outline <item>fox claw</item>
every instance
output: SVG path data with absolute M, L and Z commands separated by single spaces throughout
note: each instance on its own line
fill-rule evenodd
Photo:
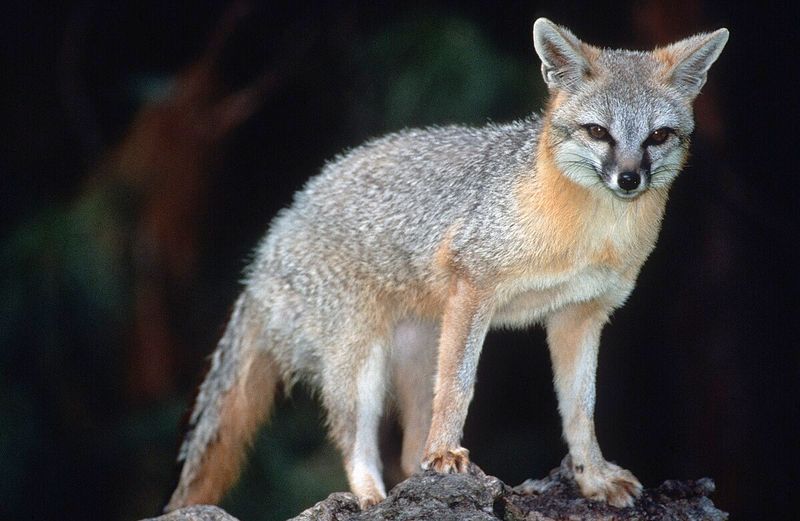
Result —
M 467 473 L 469 466 L 469 451 L 461 446 L 456 448 L 442 451 L 438 451 L 427 455 L 424 459 L 421 465 L 423 470 L 432 469 L 440 473 L 450 474 L 451 473 Z

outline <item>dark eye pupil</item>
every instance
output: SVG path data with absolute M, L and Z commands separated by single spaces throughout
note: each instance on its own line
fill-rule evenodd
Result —
M 589 130 L 590 134 L 593 138 L 600 139 L 604 138 L 606 135 L 606 130 L 602 127 L 598 125 L 590 125 Z
M 669 134 L 669 129 L 657 129 L 651 133 L 650 138 L 651 143 L 656 144 L 660 144 L 666 141 Z

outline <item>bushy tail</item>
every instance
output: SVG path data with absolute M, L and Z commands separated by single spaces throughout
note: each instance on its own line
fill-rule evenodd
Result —
M 245 452 L 261 424 L 271 410 L 280 379 L 280 374 L 274 360 L 264 349 L 263 319 L 244 293 L 238 300 L 225 331 L 212 358 L 211 367 L 199 391 L 190 420 L 189 430 L 180 449 L 179 460 L 183 462 L 179 483 L 164 511 L 168 511 L 194 504 L 213 504 L 219 502 L 224 494 L 237 478 Z

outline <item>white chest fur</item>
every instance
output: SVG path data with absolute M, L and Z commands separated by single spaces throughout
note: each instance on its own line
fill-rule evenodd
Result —
M 496 303 L 495 312 L 492 319 L 492 327 L 524 327 L 540 321 L 551 312 L 568 304 L 578 302 L 587 301 L 601 297 L 615 304 L 621 304 L 630 292 L 632 284 L 616 270 L 602 265 L 593 264 L 556 274 L 530 275 L 509 280 L 498 286 L 495 293 Z

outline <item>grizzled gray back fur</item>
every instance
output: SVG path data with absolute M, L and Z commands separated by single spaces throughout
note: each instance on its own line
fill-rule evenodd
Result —
M 394 293 L 430 284 L 432 259 L 448 228 L 457 223 L 461 225 L 452 247 L 462 264 L 479 266 L 479 259 L 493 258 L 497 266 L 502 265 L 502 253 L 512 244 L 518 224 L 514 219 L 513 185 L 523 176 L 534 176 L 535 147 L 541 120 L 535 117 L 507 124 L 473 128 L 453 126 L 398 132 L 367 143 L 332 161 L 297 194 L 292 206 L 278 214 L 246 275 L 247 292 L 269 310 L 269 329 L 296 347 L 275 354 L 290 377 L 319 375 L 317 344 L 339 336 L 341 330 L 371 298 L 358 292 L 382 288 Z M 319 331 L 318 338 L 308 338 L 308 331 Z M 354 285 L 354 278 L 368 283 Z

